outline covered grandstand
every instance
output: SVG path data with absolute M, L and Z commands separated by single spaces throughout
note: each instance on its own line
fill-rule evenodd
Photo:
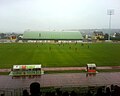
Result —
M 60 32 L 46 31 L 25 31 L 23 35 L 23 41 L 32 42 L 32 41 L 39 42 L 81 42 L 79 41 L 83 40 L 83 38 L 81 32 L 66 32 L 62 31 L 64 32 Z

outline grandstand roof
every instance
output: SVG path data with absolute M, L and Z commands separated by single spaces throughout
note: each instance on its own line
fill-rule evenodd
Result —
M 41 40 L 82 40 L 83 38 L 81 32 L 63 32 L 65 31 L 61 32 L 57 32 L 45 31 L 29 31 L 27 32 L 28 31 L 24 32 L 23 36 L 23 40 L 24 39 L 34 40 L 32 39 L 36 40 L 38 39 Z

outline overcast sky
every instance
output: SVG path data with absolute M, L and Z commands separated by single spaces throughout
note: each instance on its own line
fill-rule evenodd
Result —
M 89 29 L 95 28 L 93 29 L 100 28 L 108 28 L 109 17 L 107 14 L 107 10 L 110 9 L 114 9 L 114 14 L 112 17 L 112 28 L 120 28 L 120 0 L 0 0 L 0 32 L 22 32 L 28 29 L 36 31 L 45 30 L 54 30 L 73 29 Z

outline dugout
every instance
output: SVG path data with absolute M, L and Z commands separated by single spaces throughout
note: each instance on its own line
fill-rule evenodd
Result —
M 96 69 L 96 64 L 87 64 L 86 67 L 88 73 L 96 73 L 97 72 Z
M 36 75 L 41 75 L 42 74 L 41 65 L 41 64 L 37 65 L 13 65 L 13 66 L 12 70 L 9 75 L 14 76 L 23 76 Z

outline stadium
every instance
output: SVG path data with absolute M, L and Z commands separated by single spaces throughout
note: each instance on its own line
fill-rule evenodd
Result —
M 120 0 L 0 0 L 0 96 L 120 96 L 120 19 Z
M 106 87 L 110 87 L 112 84 L 116 85 L 120 85 L 120 63 L 119 65 L 120 59 L 120 54 L 119 56 L 120 50 L 120 45 L 119 43 L 107 42 L 83 42 L 83 38 L 81 32 L 59 32 L 39 31 L 31 31 L 27 32 L 24 32 L 22 40 L 22 42 L 18 43 L 0 43 L 0 61 L 1 75 L 0 84 L 1 82 L 0 88 L 3 89 L 0 94 L 5 94 L 5 96 L 22 96 L 22 91 L 26 89 L 29 91 L 29 85 L 33 82 L 39 82 L 41 85 L 41 89 L 43 93 L 43 96 L 48 92 L 50 91 L 52 92 L 60 88 L 63 92 L 66 91 L 71 92 L 73 89 L 78 95 L 83 96 L 85 96 L 89 90 L 94 93 L 98 91 L 96 90 L 100 87 L 101 87 L 103 91 Z M 19 76 L 15 77 L 9 76 L 8 75 L 11 70 L 12 66 L 17 64 L 18 65 L 31 65 L 29 64 L 36 65 L 41 64 L 41 69 L 45 72 L 39 76 Z M 89 64 L 94 64 L 92 63 L 96 64 L 98 73 L 88 74 L 86 71 L 86 65 Z

